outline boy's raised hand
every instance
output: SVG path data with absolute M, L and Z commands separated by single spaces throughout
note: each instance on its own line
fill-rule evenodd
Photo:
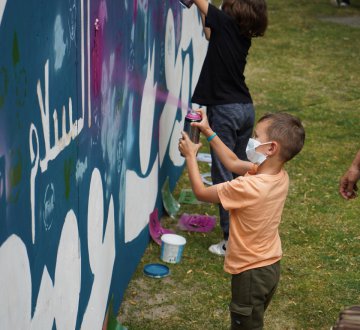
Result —
M 193 155 L 196 157 L 198 150 L 200 149 L 202 145 L 201 143 L 197 144 L 193 143 L 186 132 L 181 132 L 182 136 L 183 137 L 179 139 L 179 143 L 178 148 L 180 152 L 185 158 L 189 156 Z
M 199 109 L 195 111 L 200 114 L 202 118 L 203 119 L 199 122 L 195 122 L 191 123 L 191 125 L 199 128 L 202 133 L 206 136 L 211 135 L 212 131 L 210 127 L 206 113 L 202 108 Z

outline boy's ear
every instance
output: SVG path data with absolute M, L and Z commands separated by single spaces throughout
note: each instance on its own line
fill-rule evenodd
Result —
M 270 156 L 271 156 L 277 153 L 278 152 L 280 147 L 277 141 L 272 141 L 268 146 L 267 151 L 267 155 Z

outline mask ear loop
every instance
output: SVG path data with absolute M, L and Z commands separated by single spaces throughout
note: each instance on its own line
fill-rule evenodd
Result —
M 270 142 L 261 143 L 257 146 L 255 147 L 255 151 L 256 149 L 257 148 L 263 145 L 271 144 L 275 141 L 268 141 Z
M 257 146 L 254 148 L 255 152 L 259 153 L 256 149 L 261 146 L 264 145 L 271 144 L 275 141 L 268 141 L 270 142 L 261 143 Z M 265 154 L 264 154 L 267 159 L 269 156 L 266 151 Z M 253 139 L 258 142 L 260 141 Z

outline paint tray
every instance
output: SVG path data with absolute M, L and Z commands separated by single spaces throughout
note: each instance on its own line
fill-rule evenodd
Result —
M 178 201 L 181 204 L 202 204 L 202 202 L 198 201 L 193 193 L 194 192 L 190 189 L 182 189 L 180 193 L 180 195 Z
M 182 230 L 198 232 L 207 232 L 212 231 L 216 224 L 216 217 L 214 216 L 203 215 L 197 214 L 190 214 L 184 213 L 179 219 L 178 224 L 177 226 Z
M 162 195 L 163 203 L 165 209 L 167 213 L 171 218 L 175 218 L 175 217 L 178 212 L 180 208 L 180 205 L 176 200 L 171 193 L 169 185 L 169 178 L 167 177 L 161 191 L 162 191 Z

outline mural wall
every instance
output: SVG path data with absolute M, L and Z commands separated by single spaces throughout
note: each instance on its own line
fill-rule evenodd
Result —
M 150 214 L 156 208 L 162 209 L 161 188 L 167 177 L 173 190 L 185 162 L 176 148 L 191 95 L 201 68 L 206 47 L 200 18 L 195 8 L 183 9 L 177 0 L 0 0 L 0 291 L 0 329 L 101 329 L 110 300 L 118 310 L 129 281 L 149 241 L 148 224 Z

